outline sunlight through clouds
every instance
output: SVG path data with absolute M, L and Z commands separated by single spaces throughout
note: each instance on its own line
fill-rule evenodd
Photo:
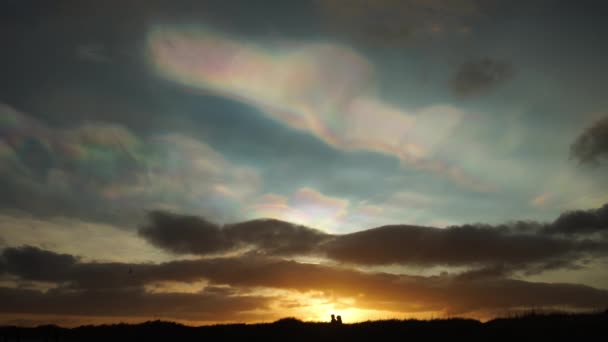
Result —
M 305 187 L 299 189 L 288 198 L 277 194 L 266 194 L 258 198 L 250 207 L 252 211 L 250 215 L 251 218 L 262 217 L 274 218 L 321 229 L 327 231 L 335 231 L 341 224 L 348 212 L 349 200 L 338 198 L 325 195 L 314 189 Z
M 608 296 L 608 105 L 604 75 L 608 75 L 608 49 L 601 44 L 607 28 L 603 7 L 594 2 L 479 0 L 340 0 L 276 1 L 125 0 L 117 4 L 94 0 L 0 1 L 0 223 L 0 325 L 69 325 L 164 320 L 189 324 L 278 322 L 267 327 L 321 326 L 337 332 L 368 325 L 305 324 L 294 319 L 328 322 L 332 313 L 348 324 L 371 319 L 470 317 L 483 320 L 528 309 L 605 310 Z

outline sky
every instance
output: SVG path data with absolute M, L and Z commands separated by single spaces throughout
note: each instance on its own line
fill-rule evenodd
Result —
M 116 0 L 4 0 L 0 5 L 0 298 L 0 324 L 36 325 L 52 323 L 66 326 L 165 319 L 191 324 L 270 321 L 289 316 L 318 321 L 340 313 L 345 322 L 390 318 L 471 317 L 483 320 L 528 309 L 593 310 L 608 308 L 608 47 L 605 43 L 608 8 L 602 1 L 401 0 L 211 1 Z

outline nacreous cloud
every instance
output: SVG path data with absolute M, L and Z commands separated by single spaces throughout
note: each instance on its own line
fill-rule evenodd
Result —
M 0 102 L 0 136 L 6 139 L 0 139 L 0 188 L 11 196 L 0 196 L 0 207 L 19 210 L 38 217 L 73 216 L 91 221 L 115 223 L 119 224 L 140 222 L 141 214 L 148 208 L 179 208 L 183 210 L 201 212 L 205 215 L 217 219 L 228 217 L 238 211 L 242 201 L 256 194 L 261 181 L 256 169 L 231 162 L 220 153 L 204 142 L 190 136 L 177 133 L 166 133 L 140 137 L 121 125 L 102 122 L 86 122 L 67 128 L 52 127 Z
M 442 176 L 467 188 L 478 191 L 489 191 L 492 187 L 468 174 L 460 166 L 442 159 L 435 154 L 438 145 L 446 140 L 465 115 L 463 111 L 448 105 L 439 105 L 408 111 L 377 96 L 372 65 L 361 55 L 351 48 L 331 43 L 297 44 L 272 49 L 233 39 L 199 28 L 157 27 L 148 34 L 148 50 L 151 64 L 159 76 L 184 85 L 247 103 L 257 108 L 265 115 L 291 128 L 307 132 L 329 145 L 342 150 L 375 152 L 395 157 L 408 167 Z

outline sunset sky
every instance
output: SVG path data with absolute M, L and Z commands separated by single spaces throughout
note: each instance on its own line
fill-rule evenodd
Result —
M 318 321 L 339 313 L 345 322 L 390 318 L 470 317 L 485 319 L 529 309 L 590 310 L 608 309 L 608 6 L 603 1 L 397 0 L 179 0 L 59 0 L 55 1 L 3 0 L 0 11 L 0 324 L 34 325 L 51 323 L 68 325 L 161 319 L 193 324 L 270 321 L 289 316 Z

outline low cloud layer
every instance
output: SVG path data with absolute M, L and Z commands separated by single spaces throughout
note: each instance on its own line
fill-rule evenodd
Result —
M 479 60 L 469 61 L 462 64 L 448 83 L 454 93 L 459 96 L 470 96 L 482 94 L 490 91 L 497 86 L 507 81 L 513 76 L 514 72 L 512 65 L 508 63 L 488 58 L 484 58 Z
M 76 292 L 62 289 L 50 290 L 44 293 L 39 291 L 14 288 L 0 288 L 0 300 L 3 304 L 0 312 L 15 314 L 101 316 L 114 316 L 123 317 L 127 316 L 144 317 L 149 317 L 160 314 L 176 319 L 195 321 L 210 321 L 247 320 L 251 318 L 243 311 L 258 309 L 262 309 L 267 306 L 268 299 L 257 296 L 243 296 L 212 291 L 194 294 L 172 293 L 151 294 L 138 289 L 89 290 Z
M 398 225 L 381 227 L 343 235 L 334 235 L 303 226 L 276 220 L 256 220 L 223 225 L 213 223 L 201 217 L 158 211 L 150 212 L 148 222 L 139 228 L 139 237 L 172 254 L 189 255 L 190 259 L 157 263 L 88 261 L 77 256 L 32 246 L 6 247 L 0 252 L 0 278 L 4 285 L 0 287 L 1 314 L 107 317 L 151 317 L 160 312 L 171 319 L 205 322 L 267 320 L 276 319 L 286 312 L 297 314 L 315 307 L 308 303 L 311 299 L 342 303 L 343 307 L 402 315 L 419 313 L 454 314 L 484 318 L 527 307 L 598 309 L 608 301 L 608 291 L 577 284 L 532 282 L 523 280 L 529 274 L 575 267 L 584 267 L 587 261 L 603 259 L 608 251 L 605 232 L 608 225 L 606 206 L 594 210 L 565 212 L 552 222 L 544 223 L 522 221 L 496 226 L 478 224 L 440 228 Z M 408 274 L 407 266 L 424 267 L 444 267 L 450 271 L 425 276 Z M 397 271 L 386 273 L 375 266 L 398 265 Z
M 595 254 L 606 245 L 588 241 L 575 241 L 536 234 L 510 232 L 508 228 L 500 228 L 472 226 L 452 227 L 444 229 L 410 226 L 387 226 L 337 237 L 324 248 L 328 257 L 338 261 L 366 265 L 384 265 L 393 264 L 423 266 L 451 266 L 488 267 L 496 265 L 506 265 L 524 269 L 532 265 L 543 264 L 551 264 L 558 260 L 575 262 L 589 254 Z
M 249 311 L 256 310 L 263 312 L 273 305 L 281 306 L 271 294 L 260 295 L 259 289 L 281 290 L 296 294 L 317 293 L 334 298 L 348 298 L 356 308 L 402 312 L 432 312 L 455 314 L 468 314 L 515 309 L 522 307 L 565 307 L 583 309 L 596 308 L 608 300 L 608 291 L 580 285 L 535 283 L 499 277 L 487 278 L 467 278 L 447 274 L 427 277 L 360 271 L 339 266 L 311 264 L 265 257 L 240 257 L 187 260 L 156 264 L 134 264 L 82 262 L 75 258 L 29 247 L 4 249 L 2 257 L 7 267 L 3 272 L 24 282 L 42 281 L 55 285 L 45 292 L 25 288 L 1 288 L 0 295 L 2 302 L 1 313 L 20 313 L 65 315 L 148 316 L 161 312 L 178 319 L 205 320 L 246 319 Z M 206 287 L 198 292 L 188 293 L 166 292 L 156 294 L 146 290 L 146 285 L 165 281 L 192 283 L 207 281 Z M 278 312 L 266 311 L 266 317 L 274 317 Z M 35 259 L 41 262 L 35 265 L 28 262 Z M 37 273 L 43 268 L 49 271 Z
M 549 233 L 556 234 L 562 234 L 571 236 L 575 236 L 601 234 L 605 237 L 608 232 L 608 204 L 604 204 L 603 206 L 597 209 L 568 211 L 562 214 L 553 222 L 544 229 Z
M 332 235 L 310 228 L 276 220 L 258 220 L 220 226 L 195 216 L 187 216 L 158 211 L 151 213 L 149 223 L 140 228 L 139 234 L 153 244 L 170 252 L 206 256 L 239 252 L 244 253 L 254 251 L 257 255 L 274 256 L 308 256 L 324 258 L 338 262 L 358 265 L 447 266 L 512 271 L 541 272 L 545 270 L 566 267 L 577 267 L 590 258 L 603 257 L 608 253 L 608 243 L 605 238 L 596 238 L 597 233 L 602 237 L 608 226 L 608 204 L 598 209 L 565 212 L 552 222 L 546 223 L 520 221 L 496 226 L 479 224 L 449 227 L 445 229 L 429 227 L 403 225 L 385 226 L 342 235 Z
M 596 165 L 607 160 L 608 160 L 608 117 L 605 117 L 598 120 L 584 130 L 571 146 L 571 156 L 576 159 L 582 164 Z
M 255 220 L 222 226 L 210 222 L 200 217 L 188 215 L 179 215 L 161 211 L 150 212 L 150 223 L 139 230 L 139 234 L 153 244 L 175 253 L 187 253 L 203 255 L 231 252 L 246 249 L 255 249 L 258 253 L 273 255 L 286 255 L 307 254 L 314 250 L 321 242 L 328 239 L 329 235 L 317 230 L 282 221 L 269 219 Z

